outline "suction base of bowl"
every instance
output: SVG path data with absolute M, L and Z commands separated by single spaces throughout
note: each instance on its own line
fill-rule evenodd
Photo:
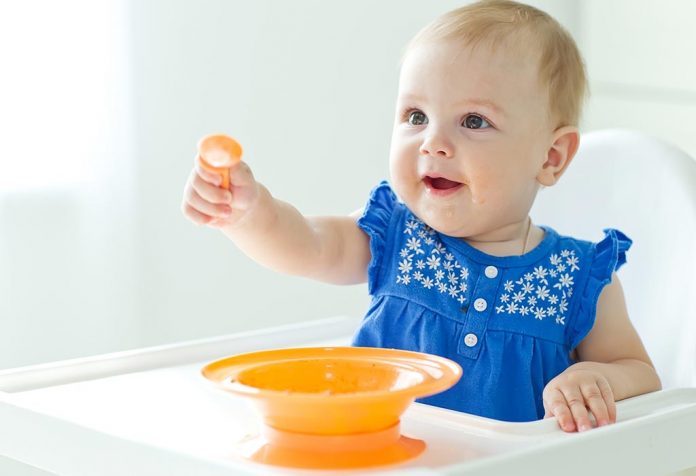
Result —
M 270 465 L 295 468 L 316 469 L 340 469 L 365 468 L 403 463 L 420 455 L 427 448 L 424 441 L 407 437 L 400 434 L 400 424 L 398 423 L 389 428 L 375 432 L 345 435 L 317 435 L 287 432 L 264 426 L 261 430 L 261 434 L 239 443 L 236 449 L 239 455 L 254 462 Z

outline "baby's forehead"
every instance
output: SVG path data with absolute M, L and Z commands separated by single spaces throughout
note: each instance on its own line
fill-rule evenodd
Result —
M 521 32 L 503 37 L 486 37 L 469 40 L 457 37 L 433 40 L 425 40 L 412 43 L 403 55 L 402 64 L 411 56 L 414 51 L 427 51 L 429 56 L 438 56 L 437 52 L 444 53 L 440 59 L 450 62 L 453 67 L 457 66 L 457 59 L 463 55 L 486 57 L 492 62 L 503 62 L 511 66 L 535 66 L 538 70 L 543 52 L 533 38 Z
M 540 80 L 538 58 L 534 58 L 534 53 L 514 46 L 480 43 L 475 45 L 441 41 L 414 45 L 404 57 L 399 82 L 399 102 L 411 102 L 414 97 L 423 103 L 432 101 L 453 106 L 467 107 L 481 103 L 490 103 L 488 109 L 502 111 L 503 115 L 510 117 L 532 116 L 534 110 L 543 115 L 548 114 L 548 89 Z
M 524 48 L 511 42 L 499 43 L 481 42 L 474 44 L 450 40 L 441 40 L 412 45 L 403 58 L 400 75 L 400 82 L 436 83 L 446 81 L 467 85 L 472 83 L 480 87 L 505 83 L 512 83 L 520 88 L 526 87 L 546 89 L 540 78 L 540 53 L 531 48 Z

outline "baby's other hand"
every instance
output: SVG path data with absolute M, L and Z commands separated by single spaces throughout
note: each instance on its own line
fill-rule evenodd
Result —
M 590 430 L 592 426 L 589 416 L 588 410 L 593 414 L 598 426 L 603 426 L 616 421 L 616 407 L 612 390 L 606 378 L 601 374 L 593 370 L 577 369 L 570 367 L 548 383 L 543 392 L 544 418 L 555 416 L 562 430 L 569 432 Z
M 202 168 L 197 162 L 192 170 L 185 187 L 181 208 L 183 213 L 189 220 L 198 225 L 206 225 L 218 228 L 237 223 L 246 213 L 256 201 L 259 195 L 258 186 L 249 167 L 245 162 L 241 161 L 230 167 L 230 189 L 228 190 L 220 187 L 221 179 L 219 175 Z

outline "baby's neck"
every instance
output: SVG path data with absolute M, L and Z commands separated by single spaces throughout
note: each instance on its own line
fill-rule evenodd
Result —
M 535 226 L 527 219 L 520 222 L 488 234 L 471 237 L 461 238 L 467 243 L 478 250 L 487 254 L 500 257 L 521 255 L 527 253 L 535 248 L 543 240 L 545 233 L 543 229 Z

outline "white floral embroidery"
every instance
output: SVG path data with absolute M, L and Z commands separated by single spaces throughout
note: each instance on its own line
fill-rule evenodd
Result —
M 412 262 L 407 259 L 403 259 L 399 264 L 399 270 L 402 274 L 406 274 L 411 270 L 412 266 Z
M 562 314 L 563 313 L 567 312 L 568 308 L 568 304 L 565 298 L 562 298 L 559 305 L 559 310 Z
M 436 256 L 432 256 L 427 259 L 429 269 L 433 270 L 437 269 L 440 265 L 440 258 Z
M 413 251 L 417 254 L 424 254 L 424 252 L 421 248 L 421 244 L 420 240 L 414 237 L 414 238 L 409 239 L 407 243 L 407 248 Z
M 435 231 L 416 218 L 412 218 L 407 221 L 403 231 L 408 237 L 399 253 L 401 259 L 398 264 L 397 284 L 417 286 L 421 286 L 425 289 L 436 291 L 451 298 L 462 306 L 467 300 L 469 269 L 457 261 L 454 254 L 448 250 L 444 244 L 437 239 Z
M 554 254 L 553 253 L 550 257 L 550 261 L 553 266 L 557 266 L 561 261 L 561 260 L 558 255 Z
M 571 271 L 579 270 L 579 267 L 577 266 L 578 260 L 579 259 L 575 256 L 571 256 L 567 258 L 566 263 L 567 265 L 571 267 Z
M 571 277 L 568 273 L 564 273 L 559 279 L 559 282 L 555 284 L 554 285 L 555 288 L 561 289 L 564 287 L 572 287 L 573 283 L 573 277 Z
M 494 310 L 497 314 L 524 317 L 542 321 L 550 317 L 557 325 L 564 325 L 576 281 L 576 274 L 581 268 L 581 261 L 574 250 L 564 249 L 547 256 L 548 262 L 535 264 L 531 271 L 505 279 Z M 399 250 L 398 273 L 395 282 L 407 286 L 417 286 L 442 294 L 462 305 L 468 300 L 469 282 L 470 270 L 456 259 L 454 254 L 439 240 L 435 231 L 416 218 L 410 218 L 405 225 L 403 247 Z
M 523 316 L 530 315 L 539 320 L 543 320 L 548 317 L 552 317 L 557 325 L 565 325 L 565 320 L 569 307 L 569 301 L 574 291 L 576 272 L 580 270 L 580 260 L 574 250 L 563 249 L 558 253 L 553 253 L 548 256 L 548 263 L 539 263 L 534 266 L 532 271 L 506 280 L 503 285 L 503 291 L 497 299 L 496 312 L 500 314 Z
M 542 282 L 545 282 L 546 280 L 545 278 L 547 274 L 547 270 L 543 266 L 539 266 L 534 269 L 533 276 Z

